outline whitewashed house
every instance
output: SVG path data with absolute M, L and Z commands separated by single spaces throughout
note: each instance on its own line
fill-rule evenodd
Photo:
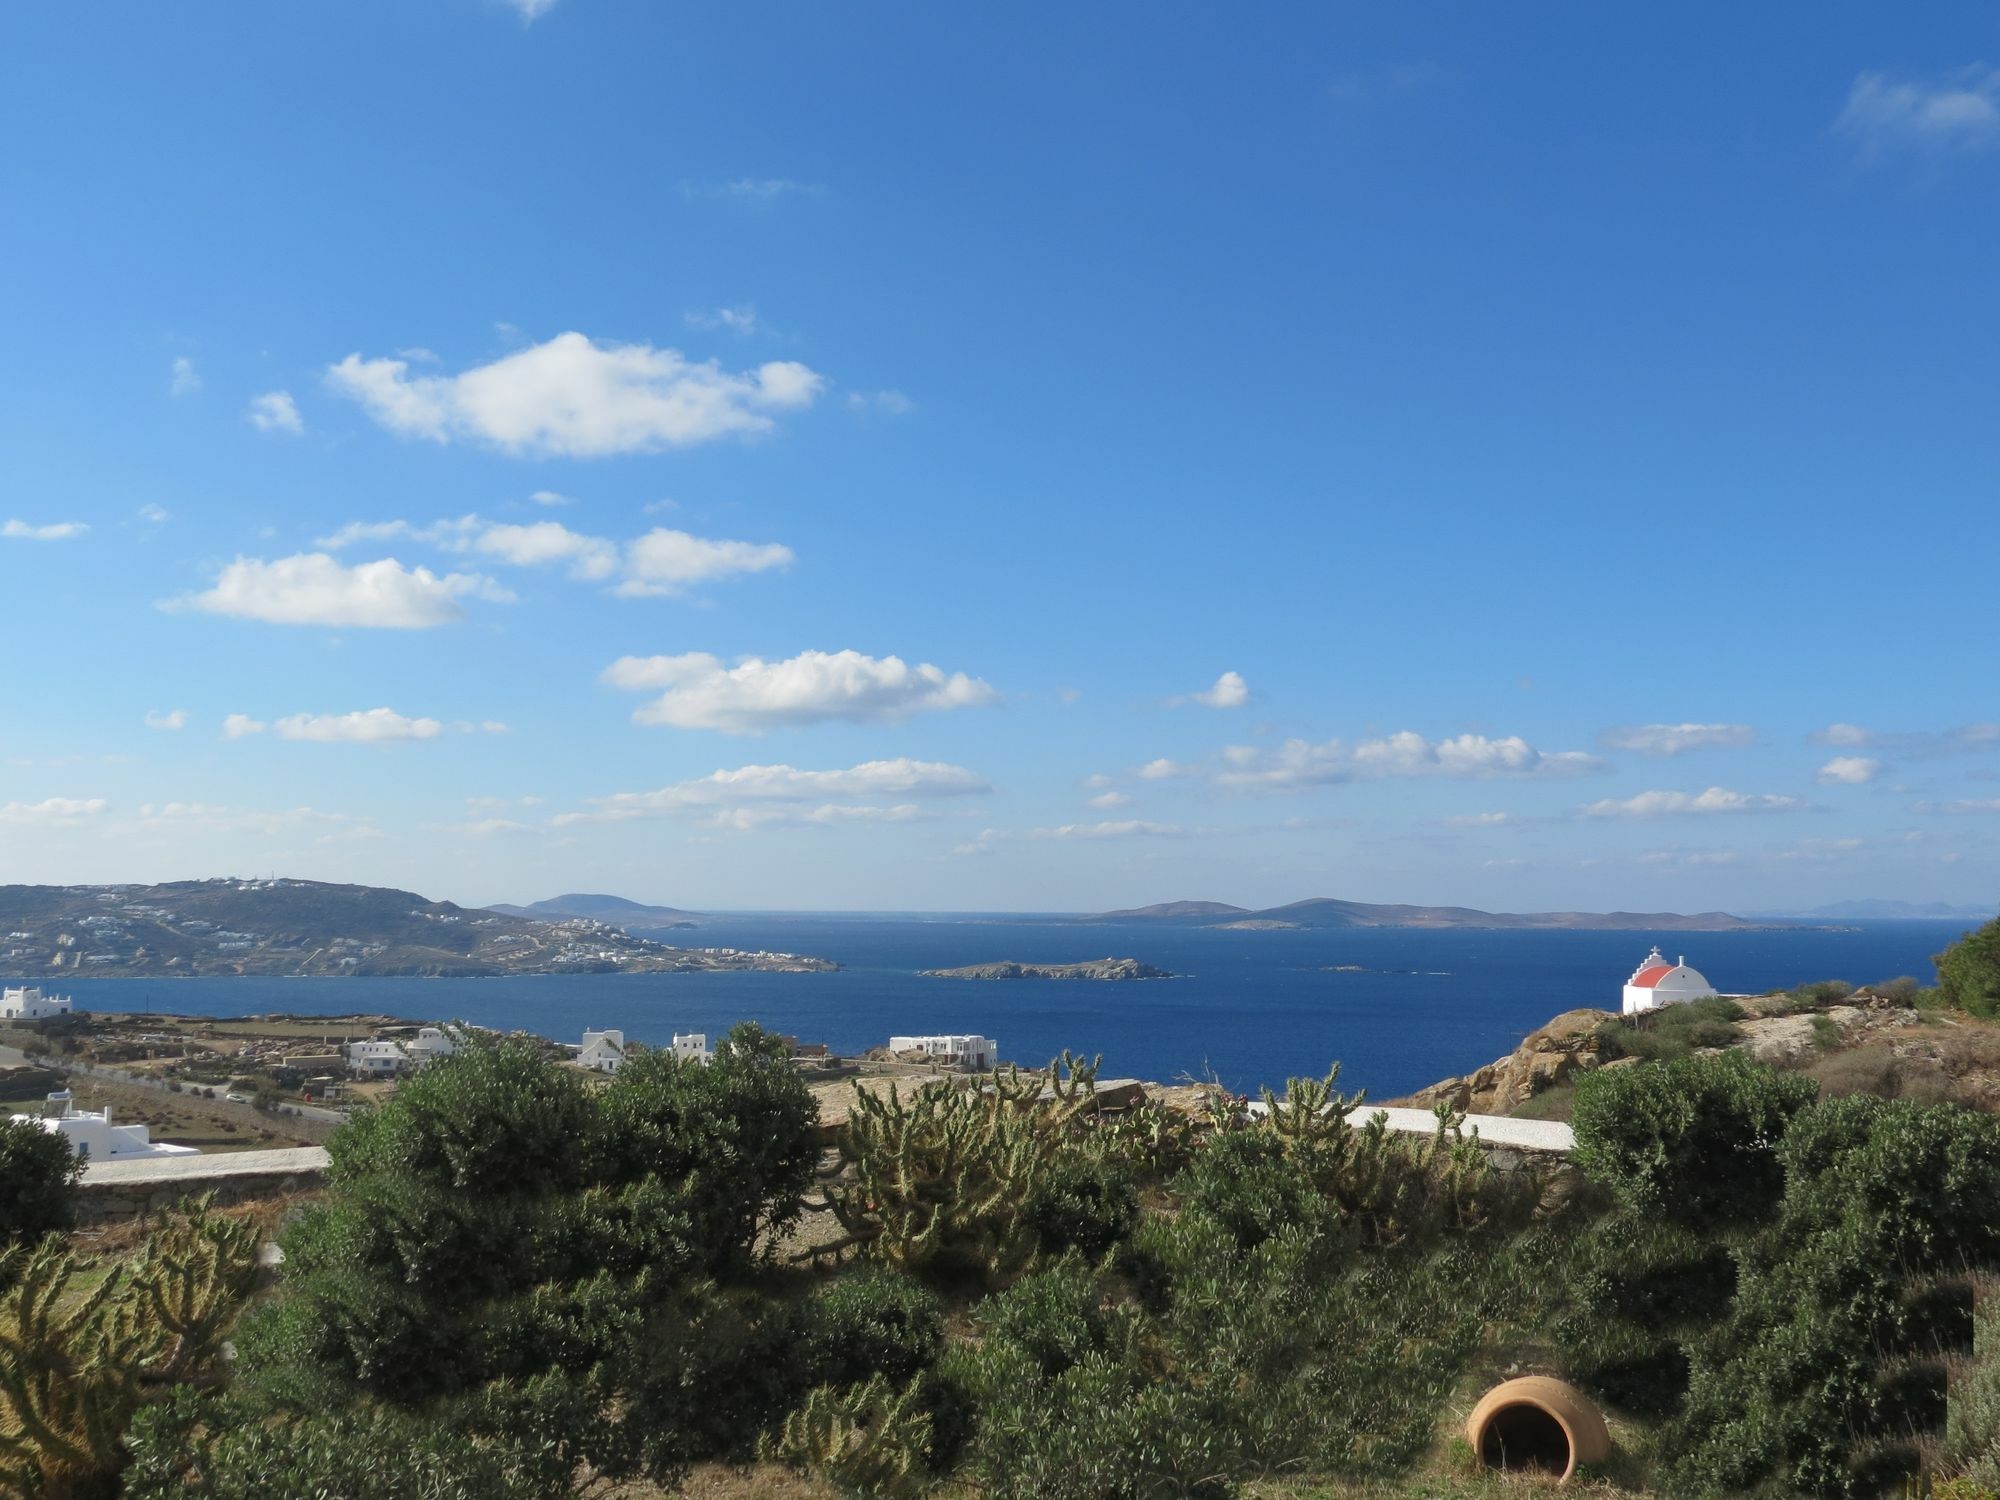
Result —
M 150 1141 L 149 1129 L 145 1124 L 114 1125 L 110 1106 L 100 1111 L 78 1110 L 68 1089 L 49 1095 L 42 1115 L 14 1115 L 12 1121 L 66 1137 L 76 1155 L 88 1161 L 129 1160 L 199 1154 L 196 1148 Z
M 407 1042 L 392 1040 L 375 1040 L 346 1043 L 347 1071 L 358 1077 L 381 1077 L 392 1076 L 453 1055 L 458 1049 L 458 1042 L 449 1031 L 436 1027 L 422 1027 L 415 1038 Z
M 347 1043 L 346 1056 L 348 1071 L 357 1077 L 386 1077 L 400 1073 L 408 1064 L 408 1057 L 402 1043 L 394 1041 L 361 1041 Z
M 1622 1010 L 1627 1016 L 1672 1004 L 1714 996 L 1718 993 L 1700 972 L 1686 965 L 1684 956 L 1669 963 L 1656 945 L 1624 986 Z
M 0 991 L 0 1019 L 37 1020 L 70 1015 L 73 1003 L 71 998 L 44 994 L 38 987 L 15 987 Z
M 454 1055 L 458 1048 L 457 1040 L 447 1031 L 437 1027 L 424 1027 L 419 1030 L 417 1037 L 405 1046 L 412 1067 Z
M 616 1074 L 626 1057 L 625 1037 L 621 1030 L 608 1029 L 599 1031 L 585 1030 L 577 1060 L 578 1066 L 607 1074 Z
M 673 1047 L 676 1057 L 684 1061 L 707 1063 L 713 1061 L 713 1053 L 705 1033 L 674 1034 Z
M 953 1034 L 926 1036 L 891 1036 L 888 1049 L 893 1053 L 922 1052 L 927 1058 L 952 1066 L 986 1071 L 999 1065 L 997 1039 L 982 1036 Z

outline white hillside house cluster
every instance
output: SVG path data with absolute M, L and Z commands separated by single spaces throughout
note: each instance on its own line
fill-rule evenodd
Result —
M 454 1055 L 458 1045 L 449 1033 L 439 1027 L 424 1027 L 419 1030 L 417 1037 L 407 1042 L 392 1040 L 373 1040 L 346 1043 L 347 1071 L 358 1077 L 387 1077 L 409 1071 L 435 1060 Z
M 889 1050 L 894 1053 L 921 1052 L 929 1059 L 951 1066 L 980 1070 L 988 1070 L 998 1065 L 998 1044 L 996 1039 L 975 1035 L 955 1035 L 893 1036 L 889 1039 Z
M 45 994 L 41 989 L 32 987 L 9 987 L 0 992 L 0 1020 L 35 1020 L 70 1015 L 73 1003 L 71 998 Z
M 1714 996 L 1718 993 L 1700 972 L 1687 965 L 1684 957 L 1668 962 L 1656 945 L 1624 986 L 1622 1012 L 1631 1015 L 1673 1004 Z
M 50 1094 L 40 1115 L 14 1115 L 14 1124 L 38 1128 L 66 1138 L 76 1156 L 86 1161 L 119 1161 L 199 1154 L 195 1148 L 150 1141 L 149 1129 L 145 1124 L 114 1125 L 110 1106 L 100 1111 L 78 1110 L 68 1089 Z

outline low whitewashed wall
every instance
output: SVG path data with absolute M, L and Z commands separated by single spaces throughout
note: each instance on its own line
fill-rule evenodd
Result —
M 323 1147 L 301 1147 L 276 1150 L 98 1162 L 87 1167 L 77 1198 L 77 1220 L 83 1226 L 121 1222 L 168 1209 L 185 1199 L 212 1194 L 219 1205 L 230 1205 L 319 1188 L 330 1160 Z

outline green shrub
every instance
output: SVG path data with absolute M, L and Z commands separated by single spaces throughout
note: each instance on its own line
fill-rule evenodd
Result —
M 1188 1212 L 1199 1213 L 1223 1228 L 1239 1248 L 1249 1249 L 1283 1230 L 1322 1226 L 1331 1221 L 1327 1206 L 1307 1172 L 1286 1150 L 1284 1142 L 1272 1131 L 1253 1128 L 1216 1134 L 1198 1149 L 1191 1164 L 1170 1185 Z
M 1743 1010 L 1727 997 L 1713 996 L 1672 1004 L 1636 1015 L 1608 1019 L 1596 1029 L 1597 1054 L 1605 1061 L 1626 1057 L 1662 1061 L 1688 1056 L 1695 1051 L 1727 1047 L 1738 1039 Z
M 1939 985 L 1947 1004 L 1973 1015 L 1990 1019 L 2000 1015 L 2000 917 L 1967 934 L 1934 958 L 1939 978 Z
M 1937 1280 L 2000 1267 L 2000 1120 L 1950 1106 L 1921 1106 L 1858 1096 L 1817 1104 L 1794 1119 L 1779 1151 L 1787 1184 L 1779 1219 L 1744 1247 L 1738 1295 L 1730 1317 L 1693 1352 L 1685 1416 L 1675 1438 L 1674 1479 L 1690 1488 L 1742 1489 L 1772 1482 L 1813 1494 L 1866 1494 L 1916 1467 L 1912 1438 L 1936 1434 L 1944 1416 L 1942 1360 L 1962 1350 L 1971 1329 L 1962 1291 Z
M 1696 1227 L 1748 1224 L 1767 1216 L 1777 1204 L 1784 1179 L 1775 1150 L 1790 1122 L 1813 1101 L 1817 1088 L 1812 1079 L 1771 1069 L 1733 1052 L 1710 1058 L 1685 1058 L 1585 1074 L 1579 1081 L 1572 1119 L 1577 1138 L 1573 1161 L 1636 1213 Z
M 0 1251 L 13 1243 L 37 1239 L 45 1234 L 69 1229 L 74 1221 L 74 1196 L 86 1163 L 74 1153 L 66 1136 L 42 1129 L 39 1125 L 0 1119 Z
M 899 1389 L 934 1363 L 943 1345 L 943 1320 L 940 1302 L 930 1290 L 908 1276 L 884 1270 L 867 1269 L 838 1279 L 816 1293 L 808 1307 L 806 1360 L 813 1385 L 853 1386 L 880 1374 Z
M 298 1497 L 366 1497 L 370 1500 L 555 1500 L 578 1493 L 573 1463 L 559 1451 L 531 1437 L 473 1437 L 444 1423 L 368 1408 L 317 1414 L 271 1423 L 183 1386 L 166 1402 L 140 1413 L 132 1428 L 124 1494 L 131 1500 L 294 1500 Z
M 706 1065 L 658 1048 L 629 1057 L 601 1098 L 609 1181 L 630 1184 L 650 1177 L 679 1187 L 699 1261 L 713 1273 L 740 1268 L 751 1259 L 760 1234 L 774 1240 L 797 1220 L 820 1154 L 817 1105 L 780 1040 L 747 1023 L 732 1030 Z
M 1092 1260 L 1099 1259 L 1129 1235 L 1140 1213 L 1137 1189 L 1123 1166 L 1098 1158 L 1079 1158 L 1058 1164 L 1039 1182 L 1027 1206 L 1028 1217 L 1036 1229 L 1042 1250 L 1058 1255 L 1073 1248 Z

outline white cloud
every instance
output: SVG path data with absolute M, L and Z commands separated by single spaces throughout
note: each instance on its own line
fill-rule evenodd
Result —
M 1586 806 L 1582 811 L 1588 817 L 1639 817 L 1799 811 L 1810 805 L 1797 797 L 1769 794 L 1745 794 L 1717 786 L 1698 793 L 1666 790 L 1649 790 L 1624 799 L 1604 799 Z
M 988 703 L 995 695 L 990 685 L 961 673 L 948 674 L 928 662 L 912 666 L 895 656 L 878 659 L 851 650 L 829 653 L 808 650 L 781 662 L 748 657 L 730 668 L 708 653 L 618 659 L 601 676 L 612 687 L 635 691 L 665 690 L 633 713 L 635 723 L 753 735 L 774 728 L 833 721 L 892 722 L 921 711 L 950 709 Z
M 707 330 L 724 329 L 736 333 L 746 335 L 756 332 L 759 327 L 759 318 L 754 306 L 744 304 L 735 306 L 692 311 L 685 314 L 685 322 L 692 327 Z
M 1106 791 L 1088 799 L 1091 807 L 1105 811 L 1114 810 L 1130 803 L 1131 797 L 1124 793 L 1116 791 Z
M 1451 816 L 1444 819 L 1445 825 L 1460 828 L 1490 828 L 1514 825 L 1521 820 L 1514 814 L 1495 811 Z
M 1808 737 L 1812 742 L 1836 748 L 1885 750 L 1912 757 L 1928 757 L 2000 749 L 2000 723 L 1983 722 L 1963 725 L 1940 731 L 1877 731 L 1849 723 L 1834 723 L 1814 733 Z
M 359 401 L 378 423 L 404 435 L 445 442 L 461 438 L 479 440 L 507 452 L 584 457 L 650 452 L 771 430 L 777 414 L 810 406 L 825 384 L 823 377 L 797 361 L 772 361 L 741 373 L 725 372 L 716 361 L 694 362 L 670 347 L 601 344 L 572 331 L 456 375 L 412 375 L 406 361 L 350 355 L 327 371 L 331 389 Z
M 518 15 L 525 25 L 531 24 L 554 7 L 556 0 L 498 0 Z
M 576 504 L 574 499 L 553 490 L 541 489 L 533 492 L 529 497 L 532 503 L 547 507 L 558 507 Z
M 1248 704 L 1250 694 L 1245 679 L 1236 671 L 1225 671 L 1209 688 L 1168 700 L 1171 707 L 1192 703 L 1217 709 L 1232 709 Z
M 1071 839 L 1094 840 L 1183 836 L 1184 831 L 1180 826 L 1140 820 L 1102 821 L 1094 824 L 1072 824 L 1030 830 L 1032 837 L 1043 839 Z
M 171 513 L 157 503 L 147 503 L 138 508 L 137 515 L 148 523 L 156 525 L 162 524 L 171 518 Z
M 893 389 L 882 389 L 870 392 L 855 391 L 848 394 L 847 403 L 850 410 L 858 413 L 877 412 L 896 416 L 907 415 L 915 409 L 915 402 L 903 392 Z
M 1563 777 L 1602 769 L 1599 759 L 1581 751 L 1542 752 L 1518 736 L 1495 738 L 1470 733 L 1433 741 L 1409 731 L 1351 744 L 1338 739 L 1316 744 L 1294 738 L 1272 753 L 1232 746 L 1231 767 L 1216 774 L 1219 785 L 1254 790 L 1283 790 L 1377 778 L 1436 777 L 1478 779 L 1505 777 Z
M 14 518 L 0 524 L 0 537 L 23 540 L 44 541 L 70 540 L 83 535 L 90 529 L 87 524 L 79 522 L 64 522 L 35 525 Z
M 177 731 L 183 729 L 189 721 L 189 714 L 185 710 L 177 708 L 169 711 L 151 711 L 145 714 L 144 719 L 145 726 L 150 729 L 160 731 Z
M 1915 804 L 1915 810 L 1921 813 L 1950 815 L 2000 813 L 2000 798 L 1986 799 L 1965 799 L 1941 803 L 1931 802 L 1922 802 Z
M 286 391 L 281 390 L 255 396 L 248 404 L 246 414 L 249 421 L 262 432 L 279 431 L 297 435 L 304 432 L 303 422 L 293 397 Z
M 268 728 L 267 724 L 248 715 L 239 713 L 231 713 L 225 717 L 223 724 L 223 736 L 227 739 L 236 739 L 263 733 Z
M 615 592 L 628 597 L 674 594 L 689 586 L 733 575 L 788 568 L 795 559 L 791 548 L 778 544 L 755 544 L 741 541 L 700 538 L 679 530 L 656 528 L 626 546 L 625 577 Z
M 342 627 L 417 629 L 443 625 L 463 618 L 462 600 L 469 597 L 505 602 L 513 596 L 479 574 L 436 574 L 423 567 L 407 568 L 392 558 L 347 567 L 324 552 L 295 555 L 274 560 L 239 557 L 222 570 L 212 590 L 168 602 L 164 606 L 282 624 Z
M 203 382 L 192 360 L 184 356 L 173 359 L 170 370 L 169 394 L 174 397 L 182 397 L 196 394 L 201 390 Z
M 53 797 L 36 803 L 12 801 L 0 805 L 0 824 L 23 826 L 69 827 L 103 812 L 108 805 L 105 798 L 84 799 Z
M 1839 756 L 1829 760 L 1818 770 L 1817 779 L 1824 785 L 1860 785 L 1872 780 L 1883 770 L 1883 763 L 1876 759 L 1858 756 Z
M 602 580 L 618 569 L 618 549 L 609 541 L 575 532 L 555 521 L 543 521 L 526 524 L 497 524 L 484 529 L 471 544 L 474 551 L 520 567 L 562 563 L 566 564 L 572 577 L 587 580 Z
M 408 717 L 385 707 L 339 714 L 296 714 L 276 720 L 272 726 L 278 736 L 286 740 L 328 743 L 384 743 L 437 738 L 443 731 L 443 726 L 437 719 Z
M 577 532 L 552 519 L 523 524 L 487 522 L 475 514 L 419 526 L 404 520 L 351 523 L 317 541 L 317 545 L 335 551 L 358 543 L 408 540 L 456 554 L 475 554 L 515 566 L 566 564 L 571 578 L 603 582 L 622 574 L 614 592 L 627 598 L 674 595 L 693 585 L 736 575 L 790 567 L 795 554 L 783 545 L 697 537 L 683 531 L 658 527 L 622 546 L 615 541 Z
M 1754 743 L 1755 731 L 1748 725 L 1683 723 L 1621 726 L 1605 730 L 1599 738 L 1604 747 L 1652 755 L 1671 757 L 1703 749 L 1743 747 Z
M 1153 760 L 1138 768 L 1137 774 L 1142 780 L 1164 780 L 1193 774 L 1195 768 L 1161 757 Z
M 1881 154 L 1894 149 L 1973 150 L 2000 145 L 2000 71 L 1978 64 L 1926 80 L 1893 77 L 1881 72 L 1864 72 L 1856 78 L 1835 129 L 1858 142 L 1868 154 Z
M 713 824 L 742 828 L 773 821 L 908 821 L 919 815 L 915 804 L 906 800 L 886 808 L 878 798 L 926 799 L 985 794 L 991 789 L 985 779 L 965 768 L 947 763 L 900 758 L 866 762 L 844 770 L 802 770 L 785 764 L 744 766 L 647 792 L 618 793 L 594 800 L 591 812 L 558 814 L 555 825 L 706 813 Z

